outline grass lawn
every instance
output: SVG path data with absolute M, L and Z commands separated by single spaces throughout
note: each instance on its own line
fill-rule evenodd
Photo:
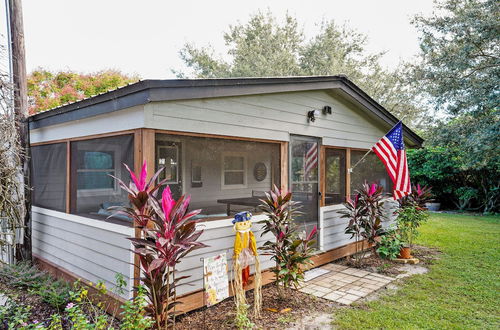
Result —
M 500 217 L 489 217 L 449 214 L 432 214 L 428 222 L 421 227 L 421 235 L 418 240 L 417 244 L 438 248 L 442 253 L 439 260 L 435 261 L 427 274 L 414 276 L 406 280 L 397 293 L 382 296 L 379 300 L 370 302 L 357 308 L 344 309 L 335 311 L 333 324 L 335 327 L 356 329 L 365 328 L 403 329 L 426 328 L 440 329 L 445 328 L 469 329 L 473 328 L 488 329 L 500 329 Z

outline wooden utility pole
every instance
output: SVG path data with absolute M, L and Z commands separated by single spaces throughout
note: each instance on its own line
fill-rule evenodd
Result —
M 27 92 L 27 81 L 25 57 L 25 51 L 22 8 L 21 0 L 6 0 L 9 29 L 9 39 L 11 54 L 12 72 L 14 91 L 14 106 L 17 129 L 23 153 L 21 160 L 23 167 L 25 216 L 24 217 L 24 234 L 22 244 L 18 245 L 16 249 L 16 260 L 32 260 L 31 227 L 31 210 L 30 159 L 28 115 Z

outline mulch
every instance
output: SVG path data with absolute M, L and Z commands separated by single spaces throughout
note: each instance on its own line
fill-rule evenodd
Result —
M 401 264 L 387 259 L 383 259 L 370 251 L 367 251 L 361 263 L 358 265 L 353 257 L 345 257 L 334 262 L 338 264 L 350 267 L 357 268 L 390 276 L 395 276 L 402 273 L 400 269 Z M 420 260 L 419 264 L 424 266 L 432 264 L 434 260 L 438 258 L 441 253 L 438 249 L 415 245 L 412 248 L 412 255 Z
M 279 299 L 277 288 L 275 284 L 271 283 L 262 288 L 262 311 L 260 319 L 254 319 L 252 314 L 253 310 L 251 306 L 249 310 L 249 317 L 257 329 L 282 329 L 295 323 L 305 316 L 309 316 L 314 313 L 328 312 L 332 311 L 337 304 L 333 302 L 297 291 L 289 288 L 283 295 L 283 299 Z M 235 315 L 235 305 L 234 298 L 229 298 L 214 306 L 191 312 L 177 318 L 176 329 L 186 330 L 199 329 L 237 329 L 234 323 Z M 247 293 L 247 302 L 253 307 L 253 290 Z

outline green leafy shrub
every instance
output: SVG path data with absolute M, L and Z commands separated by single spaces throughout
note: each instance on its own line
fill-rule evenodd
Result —
M 47 278 L 47 280 L 35 288 L 29 291 L 40 296 L 43 301 L 58 309 L 58 310 L 62 310 L 65 305 L 69 302 L 70 298 L 71 285 L 65 281 L 59 280 L 55 280 L 51 278 Z
M 418 229 L 419 226 L 428 219 L 428 212 L 421 208 L 415 205 L 410 205 L 401 208 L 397 210 L 397 216 L 396 220 L 398 228 L 402 241 L 406 244 L 411 248 L 414 240 L 419 234 Z
M 266 199 L 262 201 L 261 209 L 268 218 L 262 222 L 264 226 L 262 236 L 268 233 L 272 233 L 275 237 L 275 241 L 266 241 L 260 249 L 264 251 L 276 264 L 273 270 L 278 288 L 282 285 L 285 289 L 292 286 L 297 288 L 304 277 L 303 273 L 308 265 L 313 264 L 310 260 L 313 254 L 314 250 L 313 246 L 315 242 L 313 239 L 317 231 L 316 226 L 309 234 L 303 233 L 299 233 L 299 228 L 295 223 L 293 217 L 299 203 L 292 201 L 292 192 L 282 191 L 275 186 L 272 190 L 266 194 Z
M 22 328 L 27 327 L 29 318 L 31 314 L 31 306 L 25 306 L 17 302 L 14 297 L 8 299 L 5 305 L 0 305 L 0 322 L 1 328 L 5 329 L 9 329 Z
M 386 259 L 393 260 L 397 258 L 403 245 L 403 241 L 401 240 L 401 236 L 396 229 L 390 228 L 392 229 L 387 230 L 383 236 L 381 236 L 381 240 L 377 245 L 377 251 L 376 251 L 381 258 Z
M 18 262 L 20 263 L 8 265 L 8 264 L 0 266 L 0 281 L 5 284 L 11 286 L 17 287 L 32 288 L 36 288 L 44 284 L 47 280 L 47 274 L 41 271 L 29 262 Z
M 150 317 L 145 316 L 145 309 L 148 305 L 145 288 L 142 286 L 138 286 L 137 290 L 137 294 L 135 298 L 128 300 L 125 304 L 121 306 L 123 310 L 121 313 L 122 318 L 120 326 L 120 329 L 125 330 L 139 330 L 148 329 L 153 326 L 154 322 Z

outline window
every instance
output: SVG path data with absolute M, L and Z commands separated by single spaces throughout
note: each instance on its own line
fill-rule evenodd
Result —
M 351 174 L 351 194 L 354 195 L 357 190 L 361 189 L 363 183 L 371 184 L 374 183 L 384 186 L 384 194 L 392 194 L 392 181 L 387 173 L 384 165 L 377 155 L 371 152 L 365 157 L 363 161 L 356 166 Z M 355 165 L 366 153 L 366 151 L 351 150 L 351 166 Z
M 100 191 L 107 193 L 115 193 L 117 188 L 113 178 L 109 175 L 116 176 L 116 171 L 114 162 L 115 156 L 115 151 L 93 151 L 79 150 L 77 158 L 79 163 L 77 169 L 77 187 L 78 191 L 92 191 L 96 193 Z
M 327 148 L 325 151 L 325 174 L 326 178 L 325 187 L 325 205 L 339 204 L 345 202 L 346 190 L 346 150 Z
M 267 143 L 216 138 L 197 137 L 165 134 L 156 134 L 155 148 L 156 152 L 156 170 L 165 167 L 167 172 L 166 176 L 171 179 L 168 184 L 175 200 L 184 194 L 191 196 L 191 209 L 202 209 L 199 218 L 221 218 L 231 216 L 237 212 L 247 210 L 254 213 L 259 211 L 260 200 L 266 191 L 270 190 L 273 184 L 280 185 L 280 145 L 276 143 Z
M 66 208 L 66 182 L 67 172 L 66 168 L 67 158 L 67 147 L 66 143 L 57 143 L 31 147 L 32 159 L 32 167 L 33 205 L 46 208 L 65 212 Z
M 108 216 L 113 213 L 107 209 L 113 206 L 126 206 L 129 204 L 127 195 L 117 184 L 112 176 L 119 178 L 125 182 L 129 182 L 128 173 L 123 165 L 126 164 L 133 170 L 134 153 L 133 152 L 133 135 L 121 135 L 110 137 L 71 142 L 71 185 L 72 189 L 71 212 L 78 214 L 84 214 L 88 216 Z
M 246 187 L 246 157 L 243 155 L 228 154 L 224 154 L 222 164 L 222 185 L 226 188 L 231 188 Z

